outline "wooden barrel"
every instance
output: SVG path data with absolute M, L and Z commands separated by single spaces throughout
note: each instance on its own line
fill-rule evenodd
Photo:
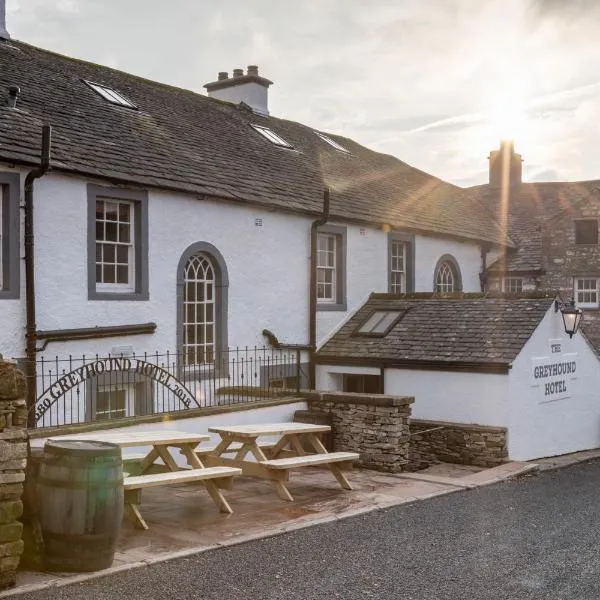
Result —
M 119 446 L 101 441 L 47 441 L 44 448 L 44 460 L 40 467 L 38 481 L 39 511 L 44 547 L 45 566 L 49 569 L 63 571 L 94 571 L 111 567 L 121 526 L 124 506 L 122 460 Z

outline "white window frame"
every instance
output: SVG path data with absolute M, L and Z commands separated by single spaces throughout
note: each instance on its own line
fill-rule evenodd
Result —
M 316 280 L 317 292 L 317 302 L 331 304 L 337 303 L 338 253 L 338 247 L 337 235 L 330 233 L 317 233 L 317 275 Z M 321 249 L 321 241 L 325 239 L 332 242 L 333 251 L 325 250 Z M 320 295 L 320 286 L 330 287 L 331 291 L 331 295 Z M 331 279 L 331 283 L 326 281 L 320 281 L 320 274 L 330 273 Z M 328 264 L 324 264 L 323 256 L 331 256 L 333 260 L 333 265 Z
M 255 124 L 251 124 L 251 127 L 258 133 L 273 144 L 279 147 L 290 149 L 295 147 L 278 134 L 269 128 L 264 126 Z
M 574 279 L 574 297 L 576 306 L 582 308 L 598 308 L 599 304 L 600 292 L 599 279 L 592 277 L 579 277 Z M 580 301 L 580 294 L 586 294 L 595 295 L 595 301 Z M 580 288 L 579 286 L 580 282 L 594 282 L 595 286 L 594 288 L 590 287 L 586 287 Z
M 135 385 L 128 383 L 113 383 L 109 384 L 98 385 L 96 392 L 96 407 L 94 415 L 94 420 L 109 420 L 113 419 L 130 417 L 135 415 Z M 124 415 L 113 416 L 113 412 L 121 412 L 121 410 L 112 410 L 110 406 L 108 411 L 98 411 L 98 395 L 101 394 L 115 392 L 119 392 L 124 390 L 125 394 L 125 398 Z M 99 419 L 97 415 L 102 415 Z M 109 416 L 104 418 L 104 414 Z
M 103 283 L 96 281 L 96 289 L 98 292 L 121 293 L 130 293 L 135 291 L 135 250 L 136 246 L 135 227 L 135 205 L 132 201 L 116 198 L 99 196 L 96 200 L 96 202 L 112 203 L 117 204 L 117 215 L 119 212 L 119 206 L 122 204 L 129 206 L 129 222 L 130 240 L 126 243 L 108 241 L 96 239 L 96 244 L 103 244 L 107 245 L 111 244 L 115 246 L 115 262 L 117 250 L 119 246 L 127 246 L 128 250 L 128 283 Z M 103 210 L 106 215 L 106 203 Z M 99 222 L 96 214 L 96 224 Z M 117 231 L 119 222 L 121 221 L 117 221 Z M 96 265 L 99 265 L 96 258 Z M 106 223 L 105 218 L 102 222 Z M 102 261 L 100 264 L 106 264 Z
M 95 83 L 87 80 L 83 81 L 100 96 L 112 104 L 132 109 L 137 109 L 137 106 L 122 94 L 111 88 L 102 84 Z
M 502 280 L 502 291 L 505 293 L 522 293 L 523 289 L 523 278 L 519 277 L 504 277 Z M 510 289 L 517 281 L 519 289 Z
M 407 242 L 396 239 L 390 239 L 390 293 L 406 293 L 406 268 Z M 393 251 L 399 247 L 402 249 L 402 256 L 401 256 Z M 401 268 L 398 268 L 398 260 L 401 259 Z M 400 282 L 394 281 L 396 276 L 399 278 Z
M 213 366 L 217 357 L 217 341 L 219 324 L 217 318 L 217 275 L 215 265 L 210 256 L 203 252 L 198 252 L 189 257 L 184 268 L 182 339 L 183 364 L 188 368 L 207 366 Z M 208 270 L 204 269 L 204 278 L 190 279 L 188 269 L 192 268 L 192 261 L 198 261 L 207 263 L 208 269 L 212 275 L 210 280 L 206 275 Z M 186 297 L 188 283 L 195 283 L 195 297 L 192 301 Z M 189 327 L 194 327 L 195 338 L 193 342 L 188 339 Z M 203 300 L 198 300 L 198 284 L 203 285 Z M 199 330 L 204 327 L 204 340 L 200 343 L 197 338 Z M 207 309 L 210 305 L 212 312 L 212 321 L 206 320 Z M 193 321 L 188 320 L 188 313 L 192 306 L 195 317 Z M 193 348 L 194 358 L 193 362 L 188 360 L 188 351 Z M 204 317 L 203 321 L 198 321 L 198 312 L 200 306 Z M 207 333 L 212 327 L 212 340 L 207 342 Z M 200 363 L 197 359 L 200 348 L 204 358 Z M 212 290 L 209 299 L 207 292 L 209 284 Z M 206 360 L 207 355 L 211 356 L 211 360 Z
M 436 292 L 441 293 L 453 293 L 456 289 L 456 278 L 452 264 L 448 261 L 443 261 L 440 265 L 436 275 Z
M 324 134 L 316 131 L 314 133 L 324 141 L 335 149 L 343 153 L 349 154 L 351 152 L 331 138 Z

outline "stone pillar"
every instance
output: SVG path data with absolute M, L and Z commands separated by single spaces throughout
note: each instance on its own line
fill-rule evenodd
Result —
M 339 392 L 310 392 L 306 394 L 310 410 L 321 411 L 330 414 L 332 418 L 333 449 L 337 451 L 352 451 L 361 454 L 357 465 L 365 468 L 394 473 L 401 472 L 408 461 L 410 439 L 409 424 L 411 413 L 411 408 L 414 398 L 374 394 L 362 394 Z
M 22 516 L 23 507 L 22 500 L 27 454 L 27 439 L 26 435 L 27 417 L 25 376 L 14 364 L 3 360 L 0 354 L 0 590 L 15 586 L 17 568 L 23 551 L 23 542 L 22 538 L 23 524 L 17 520 Z

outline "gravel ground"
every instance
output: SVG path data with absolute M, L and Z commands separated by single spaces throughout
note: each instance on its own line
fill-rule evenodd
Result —
M 239 545 L 110 576 L 85 583 L 17 596 L 22 600 L 119 599 L 169 600 L 173 599 L 266 600 L 358 599 L 399 600 L 517 599 L 590 600 L 600 598 L 600 460 L 510 482 L 457 493 Z

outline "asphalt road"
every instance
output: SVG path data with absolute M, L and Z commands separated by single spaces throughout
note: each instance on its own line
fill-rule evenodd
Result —
M 148 567 L 80 584 L 17 596 L 24 600 L 110 599 L 179 600 L 190 599 L 249 600 L 376 599 L 381 600 L 540 599 L 597 600 L 600 596 L 600 460 L 493 486 L 456 493 L 286 534 Z

